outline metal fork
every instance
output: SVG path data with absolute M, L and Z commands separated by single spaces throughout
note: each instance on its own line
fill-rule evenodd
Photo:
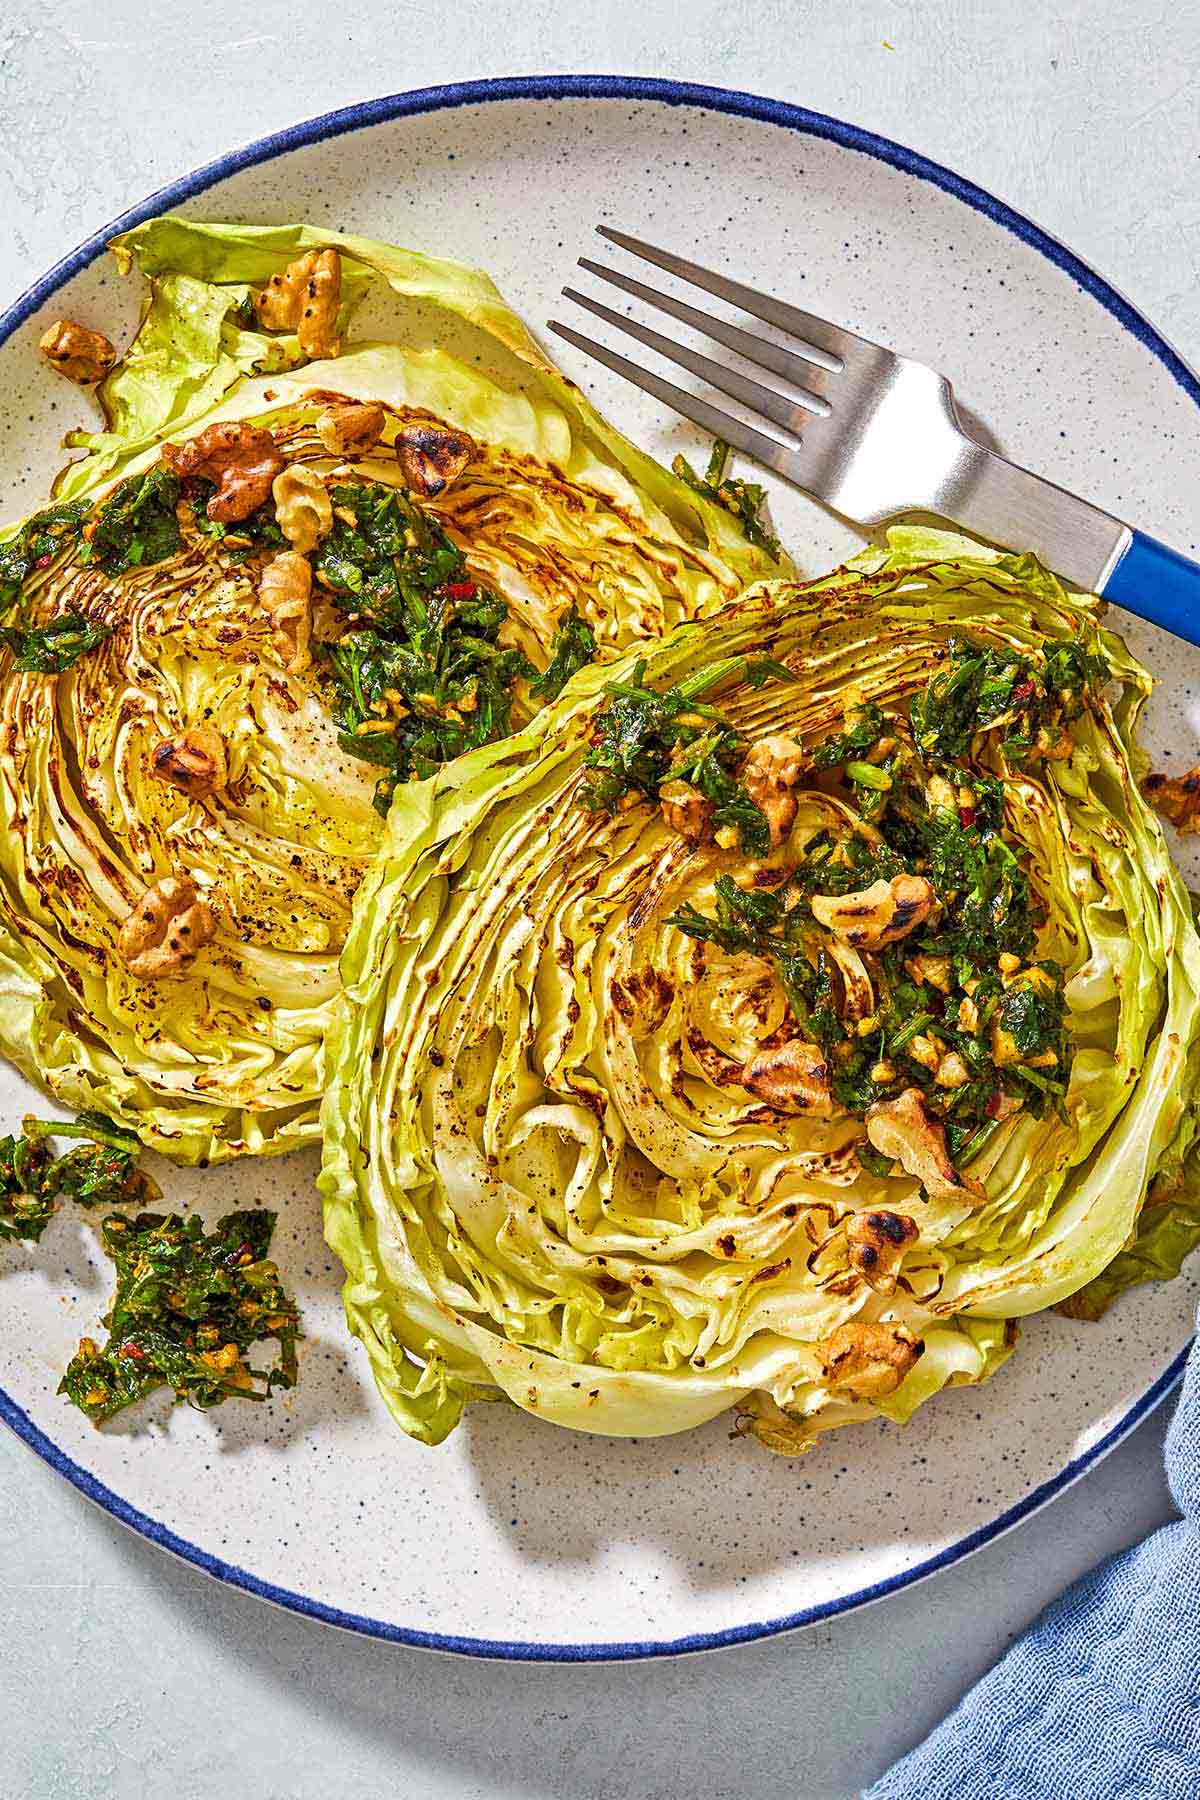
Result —
M 911 512 L 935 513 L 994 543 L 1031 552 L 1076 587 L 1095 592 L 1194 643 L 1200 642 L 1200 565 L 1048 480 L 1017 466 L 974 440 L 962 426 L 948 377 L 809 312 L 617 230 L 600 226 L 601 237 L 787 334 L 789 348 L 586 257 L 579 260 L 586 271 L 699 332 L 790 385 L 788 394 L 702 354 L 568 286 L 564 296 L 742 404 L 749 413 L 785 435 L 769 435 L 556 320 L 549 329 L 689 419 L 767 466 L 854 523 L 869 527 Z

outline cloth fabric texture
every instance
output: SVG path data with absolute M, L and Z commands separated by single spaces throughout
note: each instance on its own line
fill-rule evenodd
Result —
M 1200 1800 L 1200 1336 L 1189 1358 L 1181 1397 L 1166 1440 L 1167 1478 L 1182 1517 L 1086 1575 L 1050 1605 L 945 1721 L 866 1792 L 870 1800 Z

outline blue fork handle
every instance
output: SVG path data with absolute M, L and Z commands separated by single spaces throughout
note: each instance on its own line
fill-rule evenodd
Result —
M 1103 597 L 1191 642 L 1200 642 L 1200 565 L 1144 533 L 1133 530 L 1130 541 L 1101 587 Z

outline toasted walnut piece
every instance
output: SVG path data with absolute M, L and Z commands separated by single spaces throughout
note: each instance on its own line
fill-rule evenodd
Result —
M 956 811 L 958 802 L 955 788 L 941 775 L 933 774 L 925 784 L 925 798 L 930 809 L 944 811 Z
M 851 1215 L 846 1227 L 849 1261 L 875 1291 L 889 1295 L 895 1291 L 898 1270 L 907 1248 L 918 1239 L 918 1226 L 910 1217 L 885 1210 Z
M 687 781 L 674 780 L 663 784 L 659 793 L 661 815 L 669 828 L 679 833 L 689 844 L 697 845 L 708 836 L 715 804 Z
M 246 422 L 215 423 L 182 445 L 166 444 L 161 455 L 166 466 L 182 478 L 200 477 L 215 482 L 218 490 L 207 503 L 207 516 L 215 522 L 229 523 L 244 520 L 266 501 L 274 479 L 285 464 L 271 431 Z
M 364 455 L 376 446 L 382 434 L 386 416 L 383 406 L 375 402 L 347 402 L 330 405 L 320 413 L 314 426 L 322 446 L 332 455 L 340 457 Z
M 888 881 L 881 879 L 865 889 L 843 896 L 813 895 L 811 906 L 817 920 L 853 947 L 873 949 L 899 940 L 928 918 L 935 905 L 936 895 L 931 883 L 925 877 L 901 874 Z
M 816 1435 L 807 1421 L 785 1414 L 769 1394 L 760 1391 L 746 1397 L 735 1421 L 735 1430 L 740 1437 L 753 1436 L 764 1449 L 778 1455 L 794 1457 L 804 1454 L 816 1446 Z
M 316 255 L 315 251 L 293 261 L 283 272 L 272 276 L 256 298 L 255 305 L 260 325 L 266 330 L 280 332 L 294 330 L 299 320 L 303 287 Z
M 396 440 L 396 451 L 401 471 L 409 488 L 426 498 L 436 498 L 461 476 L 476 452 L 476 445 L 467 434 L 443 428 L 423 425 L 408 425 L 400 432 Z
M 150 752 L 151 773 L 156 777 L 170 783 L 192 797 L 201 798 L 227 786 L 228 772 L 224 739 L 214 727 L 201 725 L 162 740 Z
M 340 260 L 335 250 L 327 249 L 317 253 L 304 285 L 297 330 L 300 349 L 305 355 L 315 359 L 327 359 L 338 356 L 341 345 L 336 329 L 341 300 Z
M 970 1074 L 962 1057 L 957 1051 L 950 1051 L 941 1057 L 936 1070 L 935 1079 L 937 1085 L 947 1089 L 954 1090 L 964 1086 L 969 1082 Z
M 273 276 L 257 298 L 256 307 L 260 324 L 269 331 L 297 331 L 301 352 L 310 359 L 334 358 L 341 348 L 336 328 L 341 296 L 340 258 L 334 249 L 311 250 L 292 262 L 283 273 Z
M 1142 794 L 1154 808 L 1184 835 L 1200 831 L 1200 764 L 1181 777 L 1172 777 L 1156 772 L 1148 775 L 1141 785 Z
M 990 1044 L 992 1060 L 1000 1068 L 1010 1067 L 1023 1062 L 1025 1058 L 1017 1043 L 1015 1036 L 997 1019 L 993 1019 L 990 1029 Z
M 1067 730 L 1061 729 L 1056 737 L 1046 726 L 1039 727 L 1034 744 L 1028 753 L 1029 761 L 1054 762 L 1070 759 L 1074 747 L 1072 738 Z
M 263 570 L 259 590 L 260 600 L 272 623 L 272 642 L 286 670 L 297 674 L 310 667 L 312 571 L 305 557 L 294 550 L 275 555 Z
M 277 520 L 281 530 L 294 549 L 305 555 L 331 530 L 333 522 L 332 504 L 324 482 L 317 472 L 302 465 L 288 465 L 274 478 L 271 491 L 275 502 Z
M 924 1343 L 898 1324 L 849 1321 L 836 1329 L 819 1347 L 824 1378 L 828 1388 L 865 1400 L 884 1397 L 894 1392 L 925 1350 Z
M 931 1072 L 937 1069 L 945 1048 L 940 1039 L 923 1033 L 918 1033 L 909 1043 L 907 1053 L 910 1058 Z
M 919 1088 L 908 1088 L 894 1099 L 877 1102 L 866 1110 L 865 1121 L 869 1141 L 879 1153 L 899 1162 L 906 1172 L 921 1181 L 931 1199 L 952 1201 L 976 1206 L 987 1200 L 983 1185 L 971 1176 L 959 1173 L 948 1155 L 943 1124 L 929 1112 Z
M 215 936 L 215 920 L 209 905 L 198 897 L 195 881 L 186 876 L 166 876 L 149 888 L 119 930 L 116 951 L 131 973 L 141 980 L 154 980 L 187 972 L 199 949 Z
M 953 969 L 951 956 L 922 953 L 906 960 L 904 966 L 913 981 L 918 984 L 928 983 L 946 995 L 950 992 Z
M 103 379 L 116 363 L 116 351 L 110 340 L 102 334 L 68 320 L 58 320 L 51 325 L 39 340 L 39 350 L 56 370 L 78 385 L 92 385 Z
M 825 1056 L 816 1045 L 799 1039 L 759 1052 L 744 1068 L 740 1078 L 741 1084 L 777 1110 L 827 1118 L 833 1113 L 833 1101 L 829 1083 L 829 1068 Z
M 779 733 L 761 740 L 751 747 L 742 766 L 741 779 L 752 802 L 763 812 L 769 824 L 772 846 L 778 846 L 791 828 L 796 816 L 798 801 L 794 791 L 800 781 L 804 767 L 804 753 L 802 748 L 789 734 Z

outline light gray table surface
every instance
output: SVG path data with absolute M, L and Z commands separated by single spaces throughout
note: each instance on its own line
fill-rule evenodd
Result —
M 859 1614 L 776 1642 L 668 1663 L 579 1669 L 470 1663 L 362 1641 L 272 1609 L 175 1562 L 87 1504 L 6 1433 L 0 1433 L 0 1795 L 45 1800 L 171 1796 L 173 1800 L 308 1800 L 319 1796 L 599 1800 L 803 1800 L 852 1794 L 921 1736 L 1063 1584 L 1168 1517 L 1160 1413 L 1064 1497 L 963 1565 Z M 6 1 L 0 26 L 0 308 L 59 255 L 148 191 L 225 149 L 301 118 L 374 94 L 463 77 L 551 71 L 610 71 L 691 78 L 783 97 L 897 137 L 997 192 L 1072 245 L 1142 307 L 1195 365 L 1200 359 L 1200 2 L 1005 0 L 763 0 L 749 8 L 718 0 L 461 1 L 433 9 L 410 0 L 156 0 Z

